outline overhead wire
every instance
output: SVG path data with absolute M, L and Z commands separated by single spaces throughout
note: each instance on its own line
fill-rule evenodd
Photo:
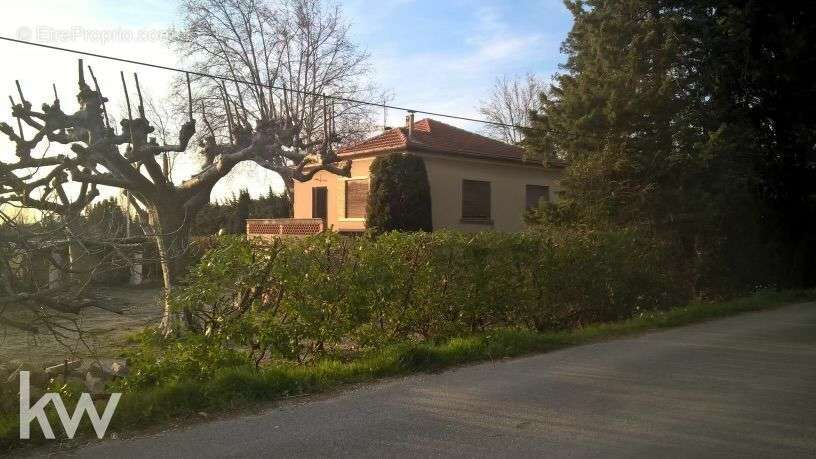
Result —
M 216 75 L 198 71 L 185 69 L 104 54 L 17 39 L 0 35 L 0 40 L 13 43 L 43 48 L 63 52 L 71 53 L 108 60 L 195 76 L 215 79 L 220 81 L 253 86 L 316 97 L 321 97 L 336 101 L 356 104 L 373 106 L 385 109 L 389 109 L 463 121 L 479 123 L 501 127 L 532 131 L 549 132 L 554 131 L 538 128 L 528 127 L 458 115 L 387 104 L 380 102 L 374 102 L 346 97 L 325 94 L 299 89 L 283 87 L 226 76 Z

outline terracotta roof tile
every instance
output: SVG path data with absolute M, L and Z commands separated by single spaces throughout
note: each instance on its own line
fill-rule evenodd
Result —
M 338 156 L 347 156 L 379 153 L 402 150 L 423 151 L 435 153 L 463 155 L 488 159 L 497 159 L 517 161 L 524 161 L 524 149 L 511 145 L 434 120 L 425 118 L 414 123 L 413 135 L 409 140 L 407 128 L 394 128 L 372 138 L 338 150 Z
M 391 129 L 381 134 L 361 142 L 342 148 L 338 150 L 338 155 L 342 156 L 362 153 L 391 151 L 395 149 L 404 149 L 407 144 L 407 133 L 402 132 L 402 129 Z

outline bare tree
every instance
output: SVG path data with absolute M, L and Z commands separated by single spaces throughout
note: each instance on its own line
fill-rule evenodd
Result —
M 18 133 L 8 124 L 0 123 L 0 130 L 16 144 L 17 162 L 0 163 L 0 204 L 11 203 L 67 215 L 83 208 L 95 197 L 97 185 L 126 189 L 147 233 L 156 242 L 160 258 L 165 294 L 165 309 L 162 326 L 167 334 L 176 328 L 175 316 L 167 299 L 178 277 L 185 269 L 185 252 L 188 246 L 190 225 L 196 214 L 209 201 L 212 188 L 239 163 L 250 161 L 295 180 L 307 181 L 320 169 L 347 176 L 350 171 L 350 161 L 341 162 L 331 147 L 332 131 L 326 122 L 322 140 L 315 142 L 302 138 L 302 124 L 285 113 L 263 110 L 252 125 L 240 94 L 224 89 L 222 102 L 227 108 L 226 126 L 216 128 L 202 115 L 209 132 L 200 143 L 202 154 L 207 159 L 201 171 L 182 184 L 174 184 L 156 158 L 168 152 L 185 152 L 195 131 L 192 99 L 188 108 L 188 121 L 181 126 L 176 144 L 160 144 L 149 135 L 156 129 L 147 121 L 137 78 L 137 115 L 133 116 L 125 78 L 122 74 L 128 118 L 122 120 L 119 132 L 109 124 L 106 103 L 95 78 L 93 90 L 85 80 L 85 67 L 80 59 L 78 71 L 79 91 L 77 97 L 79 109 L 72 114 L 65 113 L 56 94 L 53 104 L 43 104 L 41 111 L 36 111 L 19 90 L 19 103 L 13 102 L 12 114 L 17 120 Z M 78 199 L 71 200 L 63 185 L 69 181 L 79 183 Z M 51 146 L 35 157 L 32 152 L 45 139 Z M 189 327 L 197 327 L 192 315 L 185 312 L 184 317 Z M 33 135 L 27 136 L 22 126 L 34 131 Z
M 322 0 L 186 0 L 181 4 L 184 16 L 182 30 L 173 36 L 172 42 L 187 61 L 186 65 L 199 72 L 254 83 L 253 85 L 227 84 L 211 79 L 198 80 L 196 97 L 201 101 L 195 108 L 205 111 L 213 126 L 224 125 L 235 105 L 223 106 L 223 94 L 229 91 L 242 108 L 236 115 L 248 120 L 283 117 L 295 121 L 300 128 L 296 135 L 308 143 L 323 142 L 323 121 L 327 116 L 331 118 L 337 138 L 330 140 L 343 143 L 359 139 L 371 132 L 374 124 L 373 112 L 365 105 L 341 101 L 328 103 L 319 95 L 368 100 L 372 98 L 373 88 L 366 80 L 368 55 L 360 50 L 350 39 L 348 25 L 343 22 L 339 7 Z M 286 87 L 286 91 L 272 91 L 267 86 Z M 283 176 L 290 192 L 292 184 L 291 177 Z M 176 92 L 183 95 L 182 85 L 178 83 Z
M 146 117 L 153 125 L 156 129 L 155 134 L 159 142 L 163 144 L 169 143 L 173 135 L 173 126 L 181 125 L 184 121 L 177 111 L 173 110 L 171 104 L 166 100 L 156 100 L 151 94 L 146 93 L 144 99 Z M 173 169 L 178 152 L 164 152 L 161 156 L 161 164 L 166 176 L 173 178 Z
M 86 308 L 95 307 L 118 313 L 122 312 L 121 304 L 100 296 L 89 288 L 90 280 L 105 270 L 127 268 L 131 262 L 130 255 L 135 247 L 140 249 L 144 240 L 136 238 L 129 240 L 88 233 L 88 226 L 77 222 L 68 221 L 56 211 L 44 210 L 37 222 L 27 222 L 19 218 L 20 213 L 13 214 L 15 205 L 7 205 L 0 209 L 0 329 L 11 328 L 36 335 L 47 334 L 75 354 L 82 348 L 92 351 L 79 322 L 79 313 Z
M 511 126 L 486 125 L 486 134 L 510 144 L 517 144 L 523 140 L 523 133 L 518 129 L 510 126 L 530 127 L 530 112 L 540 108 L 540 96 L 545 88 L 543 82 L 530 73 L 523 77 L 509 78 L 505 76 L 497 79 L 492 90 L 492 94 L 488 100 L 482 102 L 479 111 L 489 121 Z

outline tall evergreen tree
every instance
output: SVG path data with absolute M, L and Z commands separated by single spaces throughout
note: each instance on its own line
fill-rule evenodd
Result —
M 430 187 L 424 161 L 420 157 L 409 154 L 393 154 L 376 158 L 371 165 L 371 181 L 366 214 L 367 227 L 380 232 L 397 230 L 402 231 L 432 231 L 432 223 Z
M 774 185 L 788 189 L 788 205 L 808 199 L 800 178 L 795 192 L 779 177 L 808 176 L 807 160 L 800 160 L 775 178 L 766 164 L 789 154 L 763 139 L 779 132 L 767 124 L 769 98 L 765 91 L 780 91 L 784 79 L 801 82 L 802 72 L 790 65 L 794 56 L 812 60 L 803 54 L 803 38 L 811 35 L 803 11 L 751 1 L 692 1 L 592 0 L 566 2 L 576 21 L 562 48 L 569 58 L 551 90 L 541 98 L 543 109 L 533 117 L 535 130 L 528 132 L 527 146 L 540 155 L 554 155 L 569 160 L 566 201 L 556 209 L 543 214 L 550 221 L 617 227 L 642 227 L 678 248 L 678 260 L 687 265 L 693 290 L 739 287 L 763 280 L 762 269 L 774 267 L 766 261 L 771 247 L 762 236 L 768 234 L 768 215 L 773 214 L 774 200 L 766 190 Z M 802 141 L 791 147 L 791 157 L 780 162 L 787 164 L 810 148 L 812 160 L 813 137 L 801 136 Z M 705 285 L 715 270 L 720 284 L 722 271 L 729 272 L 733 285 Z M 767 39 L 776 32 L 767 24 L 788 25 L 795 31 Z M 798 87 L 800 96 L 813 90 L 811 81 Z M 793 115 L 805 128 L 807 116 Z M 812 218 L 813 212 L 799 205 L 798 209 Z M 751 57 L 760 46 L 759 58 Z M 791 217 L 788 210 L 780 220 Z M 788 76 L 776 74 L 783 69 Z
M 808 69 L 816 67 L 816 55 L 813 51 L 816 40 L 816 2 L 773 2 L 754 0 L 721 0 L 711 12 L 716 18 L 718 41 L 708 47 L 711 74 L 718 75 L 714 88 L 723 111 L 730 120 L 739 119 L 744 129 L 728 140 L 740 146 L 740 151 L 748 154 L 757 174 L 756 191 L 762 213 L 763 231 L 768 238 L 776 242 L 784 262 L 781 279 L 783 284 L 790 286 L 816 286 L 816 80 Z
M 234 212 L 231 233 L 234 234 L 241 234 L 245 232 L 246 228 L 246 221 L 250 216 L 251 208 L 253 203 L 248 191 L 245 189 L 240 191 L 239 195 L 234 205 Z
M 270 187 L 267 196 L 260 198 L 253 202 L 252 210 L 251 214 L 252 218 L 286 218 L 292 216 L 292 203 L 290 197 L 290 193 L 285 192 L 278 194 Z

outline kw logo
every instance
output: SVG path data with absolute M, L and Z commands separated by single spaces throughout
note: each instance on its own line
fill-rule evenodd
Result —
M 86 412 L 99 439 L 103 438 L 112 418 L 122 394 L 113 392 L 101 417 L 98 413 L 90 395 L 86 392 L 81 395 L 73 415 L 69 415 L 60 395 L 56 393 L 47 393 L 32 406 L 30 406 L 30 371 L 20 371 L 20 439 L 26 440 L 30 439 L 30 425 L 32 421 L 37 420 L 46 439 L 55 440 L 55 436 L 44 409 L 52 402 L 69 440 L 73 439 L 85 412 Z

